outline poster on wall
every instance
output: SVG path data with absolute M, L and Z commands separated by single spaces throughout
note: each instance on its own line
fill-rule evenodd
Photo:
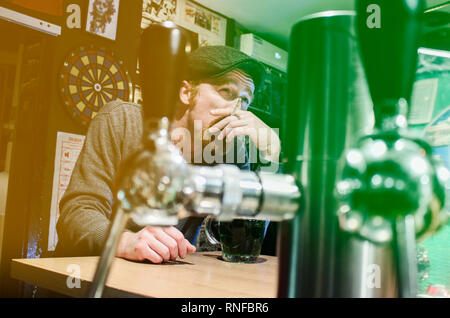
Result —
M 177 4 L 177 0 L 143 0 L 142 17 L 141 24 L 141 28 L 145 28 L 153 22 L 176 21 Z
M 198 33 L 199 43 L 200 46 L 213 45 L 226 45 L 226 31 L 227 19 L 199 5 L 187 0 L 183 0 L 184 7 L 181 11 L 180 17 L 178 23 L 182 26 L 194 32 Z
M 86 31 L 115 41 L 116 35 L 118 18 L 119 6 L 119 0 L 89 0 L 88 14 L 87 18 L 86 27 Z
M 206 8 L 188 0 L 143 0 L 141 28 L 144 29 L 152 23 L 157 22 L 172 21 L 178 25 L 196 34 L 195 38 L 198 39 L 198 45 L 202 46 L 209 45 L 226 45 L 226 36 L 227 18 L 213 12 Z
M 59 203 L 69 183 L 72 172 L 84 143 L 85 137 L 86 136 L 62 132 L 58 132 L 57 135 L 54 169 L 53 183 L 50 216 L 49 236 L 48 243 L 48 251 L 54 251 L 58 240 L 56 226 L 60 214 L 59 207 Z

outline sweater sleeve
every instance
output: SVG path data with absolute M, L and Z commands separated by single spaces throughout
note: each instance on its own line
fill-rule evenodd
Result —
M 58 240 L 57 253 L 67 256 L 99 255 L 106 239 L 113 205 L 113 188 L 114 178 L 122 158 L 129 149 L 131 145 L 124 145 L 124 139 L 140 140 L 138 129 L 129 122 L 131 114 L 127 114 L 125 108 L 118 110 L 119 103 L 104 106 L 107 111 L 99 112 L 90 124 L 83 148 L 74 168 L 69 185 L 60 202 L 60 216 L 57 224 Z M 133 136 L 127 136 L 127 127 Z M 135 118 L 139 114 L 134 114 Z

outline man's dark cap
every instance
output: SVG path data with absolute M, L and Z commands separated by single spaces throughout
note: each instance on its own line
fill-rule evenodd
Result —
M 218 77 L 227 73 L 235 69 L 240 69 L 244 71 L 252 77 L 255 87 L 255 92 L 264 81 L 265 74 L 265 70 L 262 64 L 244 53 L 234 48 L 226 46 L 202 46 L 190 53 L 188 57 L 188 80 L 199 80 Z

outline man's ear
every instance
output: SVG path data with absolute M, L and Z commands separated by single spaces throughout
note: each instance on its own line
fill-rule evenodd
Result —
M 192 92 L 192 86 L 188 81 L 184 80 L 183 80 L 180 88 L 179 95 L 181 103 L 186 106 L 189 106 Z

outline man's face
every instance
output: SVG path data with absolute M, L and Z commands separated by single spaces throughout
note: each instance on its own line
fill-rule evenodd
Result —
M 234 107 L 240 97 L 241 101 L 241 109 L 246 110 L 253 99 L 254 87 L 253 81 L 250 76 L 241 70 L 236 69 L 220 77 L 201 83 L 193 88 L 189 110 L 188 123 L 188 128 L 191 133 L 194 149 L 197 145 L 206 150 L 208 145 L 213 155 L 222 155 L 228 152 L 232 149 L 232 142 L 226 143 L 216 140 L 206 130 L 224 118 L 224 117 L 211 114 L 210 111 L 214 109 Z
M 242 99 L 241 108 L 245 111 L 253 99 L 254 89 L 253 81 L 249 75 L 238 69 L 237 69 L 209 82 L 199 84 L 196 88 L 196 93 L 191 103 L 190 114 L 190 126 L 192 127 L 194 121 L 201 121 L 203 127 L 205 130 L 224 118 L 210 114 L 210 111 L 218 108 L 226 108 L 234 106 L 237 102 L 238 98 Z

